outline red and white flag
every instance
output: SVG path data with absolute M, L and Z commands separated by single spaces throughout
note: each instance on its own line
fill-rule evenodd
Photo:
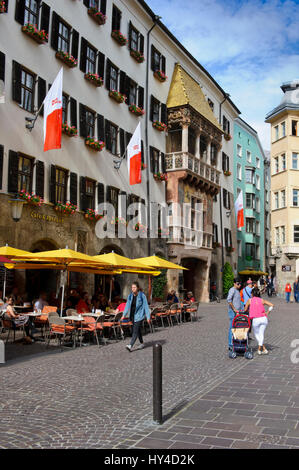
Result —
M 141 124 L 139 123 L 128 145 L 127 150 L 128 169 L 129 175 L 129 184 L 131 185 L 140 184 L 142 179 L 141 174 Z
M 63 76 L 63 69 L 62 67 L 53 83 L 44 101 L 44 151 L 61 148 L 62 117 L 62 98 Z
M 237 223 L 237 229 L 240 230 L 241 230 L 242 227 L 244 227 L 244 215 L 243 196 L 243 191 L 241 191 L 235 203 L 235 208 Z

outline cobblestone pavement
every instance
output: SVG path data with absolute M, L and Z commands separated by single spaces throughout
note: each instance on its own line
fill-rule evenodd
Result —
M 0 368 L 1 397 L 0 402 L 1 427 L 0 432 L 0 448 L 152 448 L 157 449 L 182 448 L 258 448 L 299 447 L 299 368 L 290 361 L 291 341 L 298 336 L 299 306 L 293 304 L 285 305 L 281 299 L 274 299 L 275 306 L 266 334 L 266 343 L 270 352 L 269 356 L 256 356 L 252 362 L 240 357 L 232 361 L 227 354 L 227 329 L 228 323 L 226 302 L 200 306 L 200 321 L 158 330 L 155 334 L 146 336 L 147 346 L 144 350 L 128 353 L 124 347 L 126 343 L 122 341 L 99 348 L 93 346 L 60 352 L 54 350 L 38 353 L 44 346 L 12 346 L 8 352 L 10 360 Z M 166 420 L 161 427 L 152 423 L 152 345 L 159 340 L 163 345 L 163 409 Z

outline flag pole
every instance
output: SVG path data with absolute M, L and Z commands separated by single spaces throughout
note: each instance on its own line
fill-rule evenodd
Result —
M 114 169 L 119 170 L 123 161 L 124 160 L 126 156 L 127 150 L 126 150 L 123 155 L 124 156 L 119 157 L 120 159 L 120 161 L 116 161 L 116 160 L 113 161 L 114 165 Z
M 43 102 L 38 110 L 35 115 L 34 118 L 26 117 L 25 116 L 25 121 L 26 121 L 29 123 L 24 126 L 28 129 L 29 129 L 30 133 L 32 131 L 35 125 L 35 123 L 42 108 L 44 104 L 44 102 Z

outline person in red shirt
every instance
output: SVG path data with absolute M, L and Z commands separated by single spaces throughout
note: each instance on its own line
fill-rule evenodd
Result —
M 88 294 L 89 293 L 85 292 L 82 294 L 82 298 L 79 301 L 76 307 L 78 313 L 81 314 L 85 313 L 89 313 L 91 312 L 89 298 L 88 299 Z
M 292 288 L 290 283 L 287 283 L 285 288 L 286 298 L 286 302 L 289 303 L 290 301 L 291 294 Z
M 196 301 L 195 300 L 195 299 L 192 292 L 190 290 L 187 294 L 186 299 L 186 303 L 190 303 L 190 304 Z

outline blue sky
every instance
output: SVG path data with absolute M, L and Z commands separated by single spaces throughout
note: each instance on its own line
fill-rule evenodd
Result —
M 258 131 L 262 144 L 266 150 L 270 150 L 270 127 L 264 123 L 265 115 L 281 102 L 282 92 L 279 85 L 283 82 L 299 78 L 299 0 L 183 0 L 146 0 L 154 12 L 162 17 L 163 22 L 192 54 L 231 96 L 233 101 L 242 113 L 242 118 Z

